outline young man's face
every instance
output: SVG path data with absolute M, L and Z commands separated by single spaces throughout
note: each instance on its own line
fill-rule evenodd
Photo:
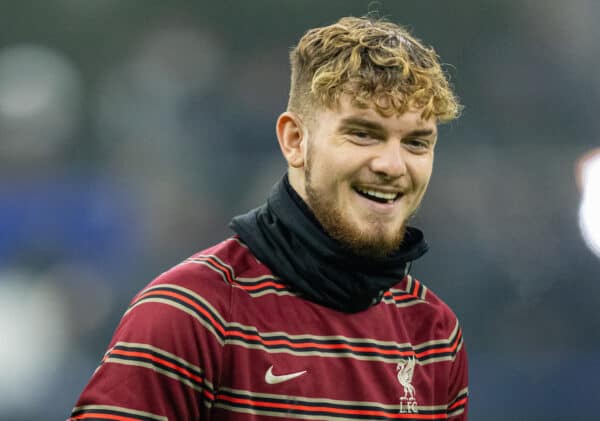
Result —
M 380 256 L 389 254 L 400 246 L 407 221 L 419 206 L 427 187 L 431 175 L 437 131 L 436 119 L 422 120 L 420 110 L 413 110 L 400 115 L 384 117 L 373 108 L 362 109 L 353 105 L 349 96 L 343 95 L 337 109 L 326 109 L 317 114 L 310 128 L 306 145 L 303 170 L 297 188 L 327 232 L 344 245 L 362 255 Z

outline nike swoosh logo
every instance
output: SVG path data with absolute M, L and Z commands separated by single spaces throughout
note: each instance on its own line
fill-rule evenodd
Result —
M 272 371 L 274 366 L 270 366 L 265 375 L 265 379 L 266 383 L 271 384 L 276 384 L 288 381 L 301 376 L 306 373 L 306 370 L 299 372 L 292 373 L 283 375 L 274 375 Z

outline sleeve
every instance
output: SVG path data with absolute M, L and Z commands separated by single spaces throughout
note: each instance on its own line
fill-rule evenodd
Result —
M 456 356 L 450 371 L 449 389 L 448 398 L 447 419 L 450 421 L 466 421 L 468 413 L 468 367 L 467 356 L 462 335 L 462 331 L 459 326 Z
M 152 284 L 136 296 L 118 326 L 100 365 L 93 374 L 78 400 L 68 421 L 83 420 L 142 420 L 165 421 L 169 420 L 186 421 L 207 419 L 214 396 L 215 385 L 220 377 L 223 342 L 221 332 L 225 323 L 208 299 L 180 285 L 167 284 Z M 227 297 L 216 297 L 226 303 Z

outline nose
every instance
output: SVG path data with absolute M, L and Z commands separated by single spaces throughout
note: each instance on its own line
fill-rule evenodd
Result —
M 370 166 L 372 171 L 388 178 L 399 178 L 407 172 L 406 163 L 402 148 L 397 142 L 386 142 L 371 161 L 371 165 Z

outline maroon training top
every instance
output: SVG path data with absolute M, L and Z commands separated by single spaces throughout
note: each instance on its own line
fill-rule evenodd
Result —
M 316 420 L 441 420 L 464 421 L 467 417 L 467 363 L 461 330 L 455 315 L 437 296 L 409 274 L 386 293 L 381 302 L 360 313 L 342 313 L 304 299 L 292 292 L 234 236 L 188 259 L 161 275 L 136 295 L 117 328 L 108 350 L 79 399 L 69 420 L 161 420 L 276 421 L 293 419 Z

